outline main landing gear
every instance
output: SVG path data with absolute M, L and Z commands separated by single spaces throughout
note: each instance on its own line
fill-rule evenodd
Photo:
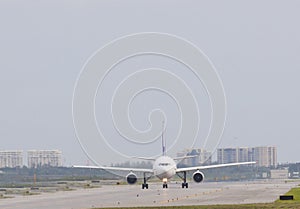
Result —
M 183 171 L 183 176 L 179 176 L 181 175 L 177 174 L 183 181 L 182 186 L 182 188 L 188 188 L 188 183 L 186 181 L 186 171 Z
M 148 189 L 148 186 L 147 181 L 150 177 L 147 178 L 145 172 L 144 174 L 144 180 L 142 185 L 142 189 Z
M 143 183 L 142 185 L 142 189 L 146 189 L 144 188 L 148 189 L 148 184 L 147 183 Z

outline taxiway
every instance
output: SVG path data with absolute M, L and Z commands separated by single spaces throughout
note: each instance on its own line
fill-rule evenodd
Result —
M 276 200 L 280 194 L 283 194 L 291 188 L 296 186 L 299 182 L 292 182 L 281 180 L 268 180 L 264 181 L 234 182 L 205 182 L 200 184 L 190 183 L 188 189 L 182 189 L 180 183 L 170 183 L 168 189 L 162 189 L 162 185 L 158 183 L 149 183 L 149 190 L 142 190 L 140 185 L 104 185 L 100 188 L 90 189 L 81 189 L 73 191 L 69 191 L 52 193 L 43 193 L 39 195 L 23 196 L 17 196 L 13 198 L 4 199 L 0 199 L 0 208 L 11 209 L 30 209 L 34 208 L 53 209 L 83 209 L 100 207 L 127 207 L 150 206 L 163 206 L 186 205 L 201 205 L 224 204 L 266 203 Z

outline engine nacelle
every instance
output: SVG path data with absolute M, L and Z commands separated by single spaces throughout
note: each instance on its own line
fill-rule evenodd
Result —
M 127 183 L 130 184 L 135 184 L 137 182 L 137 178 L 136 174 L 135 174 L 132 172 L 130 172 L 126 177 Z
M 193 175 L 193 180 L 197 183 L 199 183 L 203 181 L 204 179 L 204 174 L 198 170 L 199 171 L 196 171 Z

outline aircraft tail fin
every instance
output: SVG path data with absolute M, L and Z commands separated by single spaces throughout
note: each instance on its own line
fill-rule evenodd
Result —
M 161 137 L 162 141 L 162 155 L 165 156 L 166 156 L 166 142 L 164 138 L 164 120 L 162 123 L 162 133 Z

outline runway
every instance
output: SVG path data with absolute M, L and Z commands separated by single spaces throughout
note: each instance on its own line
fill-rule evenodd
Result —
M 149 183 L 149 190 L 142 190 L 140 185 L 104 185 L 100 188 L 90 189 L 81 189 L 73 191 L 69 191 L 52 193 L 44 193 L 39 195 L 25 196 L 17 196 L 13 198 L 4 199 L 0 199 L 0 208 L 7 209 L 30 209 L 34 208 L 53 209 L 83 209 L 100 207 L 127 207 L 150 206 L 164 206 L 187 205 L 201 205 L 224 204 L 266 203 L 276 200 L 280 194 L 283 194 L 293 187 L 299 184 L 299 182 L 286 182 L 282 180 L 268 180 L 264 181 L 236 182 L 206 182 L 199 184 L 189 183 L 189 189 L 182 189 L 180 183 L 170 183 L 168 189 L 162 189 L 161 183 Z

